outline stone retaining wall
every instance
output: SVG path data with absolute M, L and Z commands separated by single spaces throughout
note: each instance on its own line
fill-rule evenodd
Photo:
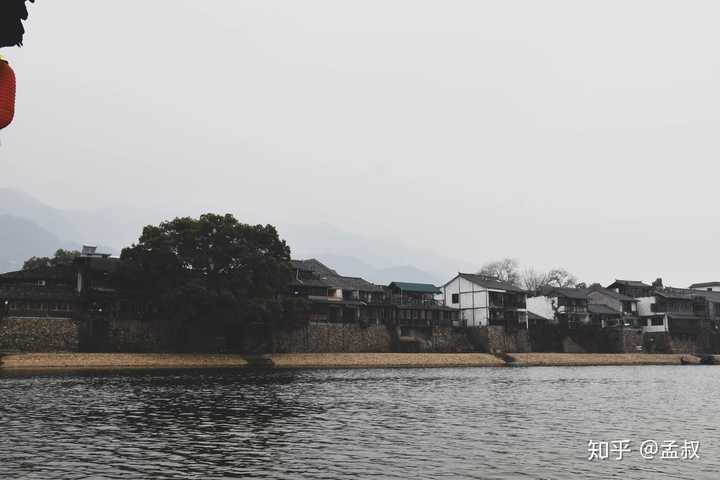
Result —
M 434 327 L 432 331 L 431 342 L 428 352 L 441 353 L 451 353 L 472 352 L 473 350 L 465 331 L 451 327 Z
M 75 352 L 79 350 L 79 326 L 77 321 L 70 318 L 40 317 L 2 317 L 0 321 L 0 351 L 9 352 Z
M 475 351 L 492 353 L 499 352 L 503 353 L 512 352 L 531 352 L 528 331 L 522 329 L 511 332 L 507 332 L 503 326 L 489 326 L 487 327 L 467 327 L 467 333 L 468 337 L 473 345 Z
M 385 326 L 372 326 L 364 327 L 357 325 L 349 324 L 311 323 L 306 326 L 291 330 L 276 332 L 273 336 L 273 353 L 319 353 L 342 352 L 350 353 L 361 352 L 392 352 L 393 342 L 390 330 Z

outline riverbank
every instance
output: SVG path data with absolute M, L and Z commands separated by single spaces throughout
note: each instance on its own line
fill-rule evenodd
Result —
M 0 369 L 33 369 L 37 370 L 52 369 L 103 369 L 126 368 L 230 368 L 247 367 L 250 363 L 241 355 L 187 354 L 141 354 L 119 353 L 29 353 L 25 354 L 8 354 L 0 356 Z
M 0 369 L 21 369 L 34 370 L 57 369 L 117 369 L 206 368 L 241 368 L 253 366 L 269 366 L 277 368 L 389 368 L 476 367 L 527 366 L 591 366 L 614 365 L 680 365 L 683 355 L 678 354 L 578 354 L 556 353 L 521 353 L 509 354 L 501 358 L 490 354 L 474 353 L 452 354 L 394 353 L 338 353 L 316 354 L 278 354 L 261 357 L 248 357 L 240 355 L 208 354 L 129 354 L 95 353 L 29 353 L 25 354 L 7 354 L 0 357 Z

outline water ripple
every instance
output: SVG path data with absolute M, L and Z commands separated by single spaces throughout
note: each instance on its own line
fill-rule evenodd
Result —
M 219 479 L 236 478 L 317 479 L 385 478 L 450 479 L 654 479 L 665 478 L 715 479 L 720 468 L 717 394 L 720 388 L 714 367 L 660 367 L 554 368 L 231 371 L 72 372 L 38 375 L 0 374 L 0 479 Z M 644 440 L 701 440 L 701 460 L 642 460 L 636 447 Z M 631 439 L 636 448 L 624 461 L 587 462 L 587 441 Z

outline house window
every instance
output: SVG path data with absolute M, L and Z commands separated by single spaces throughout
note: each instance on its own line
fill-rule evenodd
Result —
M 458 304 L 459 302 L 459 294 L 455 293 L 453 295 L 452 293 L 451 300 L 452 304 Z
M 664 324 L 664 318 L 660 317 L 658 318 L 652 318 L 651 321 L 651 325 L 654 326 L 663 326 Z

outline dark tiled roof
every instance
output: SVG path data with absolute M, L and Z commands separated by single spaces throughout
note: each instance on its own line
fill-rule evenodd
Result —
M 0 288 L 0 301 L 9 300 L 52 301 L 79 301 L 80 297 L 73 289 L 57 289 L 42 287 L 36 288 Z
M 645 283 L 641 281 L 626 280 L 622 280 L 616 279 L 613 283 L 607 287 L 609 288 L 615 285 L 619 285 L 631 287 L 647 288 L 651 288 L 652 286 Z
M 588 294 L 592 292 L 597 292 L 611 297 L 616 299 L 620 301 L 627 301 L 638 302 L 635 298 L 622 294 L 610 289 L 605 288 L 598 286 L 592 286 L 587 289 L 588 290 Z
M 333 276 L 320 276 L 323 281 L 327 282 L 332 288 L 340 288 L 346 290 L 355 290 L 369 292 L 379 292 L 383 291 L 383 287 L 371 283 L 359 277 L 346 277 L 337 275 Z
M 519 287 L 510 283 L 501 281 L 496 279 L 489 278 L 483 275 L 463 273 L 458 273 L 459 276 L 471 282 L 484 288 L 498 290 L 502 290 L 519 293 L 526 293 L 526 291 Z
M 379 292 L 383 291 L 383 287 L 371 283 L 359 277 L 348 277 L 339 275 L 336 271 L 328 267 L 315 259 L 307 260 L 291 260 L 292 267 L 296 269 L 297 273 L 291 284 L 296 285 L 314 286 L 318 287 L 337 288 L 348 290 L 355 290 L 367 292 Z
M 415 293 L 427 293 L 438 294 L 442 291 L 437 287 L 435 285 L 422 283 L 398 282 L 393 282 L 389 284 L 389 287 L 396 287 L 403 291 Z
M 697 297 L 707 297 L 706 293 L 711 293 L 687 289 L 669 288 L 665 288 L 663 289 L 657 289 L 655 292 L 656 295 L 665 298 L 684 300 L 691 300 Z
M 538 292 L 545 296 L 551 297 L 555 296 L 576 299 L 586 299 L 590 289 L 584 288 L 575 288 L 563 287 L 565 288 L 557 287 L 547 287 Z
M 294 286 L 321 287 L 328 288 L 330 285 L 313 272 L 307 270 L 303 270 L 297 269 L 290 283 L 290 284 Z
M 716 287 L 720 287 L 720 282 L 705 282 L 703 283 L 696 283 L 692 284 L 689 288 L 692 289 L 699 288 Z
M 621 312 L 603 304 L 589 304 L 588 309 L 589 313 L 593 314 L 612 315 L 616 315 L 620 316 Z
M 296 269 L 314 272 L 318 274 L 327 275 L 340 276 L 335 270 L 331 269 L 316 259 L 312 258 L 313 259 L 301 260 L 291 260 L 292 267 Z

